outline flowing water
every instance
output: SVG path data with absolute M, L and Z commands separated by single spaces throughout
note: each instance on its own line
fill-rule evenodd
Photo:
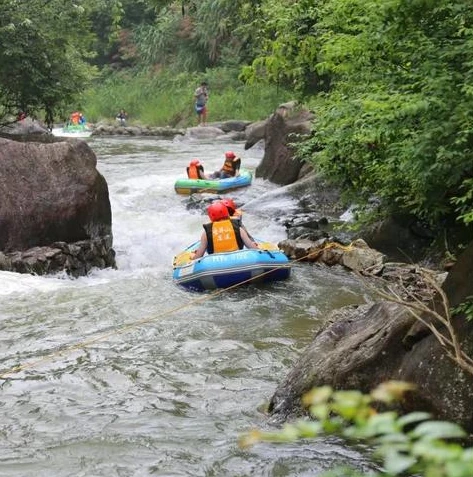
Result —
M 199 237 L 205 217 L 201 209 L 188 209 L 189 198 L 174 193 L 173 182 L 185 174 L 185 167 L 193 156 L 203 159 L 207 173 L 219 167 L 228 148 L 241 155 L 244 166 L 254 170 L 263 155 L 261 150 L 244 151 L 242 143 L 200 141 L 184 138 L 173 140 L 117 138 L 89 138 L 88 142 L 98 156 L 98 168 L 108 182 L 113 215 L 114 244 L 118 270 L 97 270 L 86 277 L 73 280 L 65 276 L 40 277 L 0 272 L 0 373 L 12 373 L 0 381 L 0 476 L 16 477 L 235 476 L 313 476 L 338 463 L 352 463 L 361 468 L 368 465 L 361 454 L 330 438 L 281 446 L 262 444 L 246 450 L 238 449 L 237 438 L 247 430 L 271 426 L 263 410 L 279 382 L 285 376 L 330 309 L 366 300 L 361 285 L 343 270 L 296 263 L 289 281 L 237 289 L 212 298 L 210 293 L 199 294 L 183 290 L 172 282 L 172 256 Z M 259 238 L 276 242 L 285 238 L 285 230 L 273 218 L 296 207 L 294 200 L 274 185 L 257 178 L 252 186 L 230 194 L 239 203 L 244 203 L 244 220 L 248 230 Z

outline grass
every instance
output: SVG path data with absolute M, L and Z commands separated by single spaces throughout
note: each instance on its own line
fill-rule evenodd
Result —
M 255 121 L 265 118 L 275 110 L 278 105 L 294 98 L 289 91 L 266 84 L 246 85 L 238 80 L 238 69 L 220 68 L 208 71 L 204 74 L 176 74 L 170 71 L 157 73 L 145 72 L 130 74 L 118 73 L 105 75 L 93 88 L 86 91 L 81 99 L 80 107 L 90 122 L 113 122 L 118 110 L 123 108 L 127 111 L 129 119 L 128 123 L 155 126 L 189 127 L 196 124 L 193 93 L 203 79 L 209 84 L 208 121 L 241 120 Z

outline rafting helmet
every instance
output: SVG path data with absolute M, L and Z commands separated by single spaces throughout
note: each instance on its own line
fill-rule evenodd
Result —
M 229 212 L 226 206 L 220 201 L 221 202 L 215 202 L 210 205 L 207 209 L 207 212 L 210 219 L 213 222 L 229 218 Z
M 221 200 L 221 203 L 226 206 L 230 215 L 233 215 L 237 207 L 233 199 L 229 198 L 226 198 Z
M 192 159 L 190 163 L 190 165 L 194 166 L 198 166 L 200 165 L 200 161 L 197 159 Z
M 225 153 L 225 157 L 229 159 L 233 159 L 237 156 L 232 151 L 228 151 Z

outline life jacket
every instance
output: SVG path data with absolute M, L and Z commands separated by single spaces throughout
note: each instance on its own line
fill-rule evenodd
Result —
M 243 248 L 244 245 L 240 233 L 238 225 L 229 219 L 226 219 L 216 222 L 204 224 L 204 228 L 207 238 L 207 254 L 236 251 Z
M 234 176 L 235 175 L 235 171 L 233 166 L 234 158 L 226 158 L 224 163 L 221 169 L 224 173 L 230 176 Z
M 191 179 L 197 179 L 201 178 L 199 176 L 198 166 L 194 165 L 190 165 L 187 169 L 188 178 Z
M 77 112 L 75 112 L 71 114 L 71 122 L 76 125 L 79 123 L 79 113 Z

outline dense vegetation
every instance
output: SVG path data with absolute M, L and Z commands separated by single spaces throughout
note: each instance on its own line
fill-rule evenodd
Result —
M 190 97 L 194 88 L 203 78 L 211 84 L 211 119 L 259 119 L 269 114 L 277 103 L 295 97 L 314 110 L 316 119 L 312 136 L 296 146 L 299 157 L 312 163 L 341 186 L 351 200 L 363 204 L 375 196 L 382 202 L 382 212 L 411 214 L 431 224 L 473 223 L 473 120 L 473 12 L 469 0 L 254 0 L 183 0 L 178 2 L 158 0 L 31 0 L 27 2 L 0 0 L 0 117 L 23 110 L 61 119 L 70 108 L 82 107 L 90 120 L 111 119 L 121 106 L 142 123 L 190 125 L 194 119 Z
M 429 414 L 422 412 L 413 412 L 400 417 L 395 410 L 385 410 L 379 413 L 379 408 L 389 409 L 396 402 L 402 399 L 402 394 L 416 387 L 410 384 L 394 381 L 389 381 L 375 388 L 370 394 L 363 394 L 358 391 L 334 391 L 329 385 L 313 389 L 304 396 L 303 400 L 314 420 L 300 420 L 292 424 L 286 424 L 282 430 L 264 432 L 255 430 L 241 437 L 240 445 L 244 448 L 262 441 L 275 442 L 289 442 L 298 439 L 306 439 L 326 435 L 342 436 L 352 442 L 366 442 L 376 447 L 375 456 L 380 462 L 383 470 L 369 472 L 370 477 L 400 477 L 405 476 L 446 477 L 470 477 L 473 473 L 473 447 L 464 448 L 460 441 L 468 438 L 467 433 L 459 426 L 451 422 L 434 420 Z M 323 477 L 360 477 L 364 475 L 350 468 L 343 467 L 324 473 Z

